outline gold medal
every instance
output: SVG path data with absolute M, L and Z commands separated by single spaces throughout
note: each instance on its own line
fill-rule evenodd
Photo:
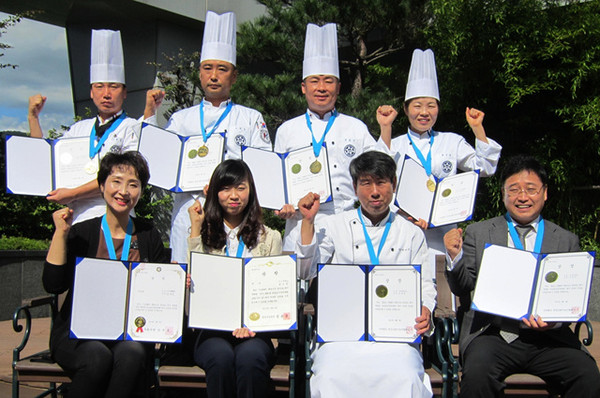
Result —
M 301 170 L 301 165 L 297 163 L 292 166 L 291 170 L 293 174 L 298 174 Z
M 380 285 L 376 287 L 376 295 L 381 298 L 383 298 L 387 296 L 388 292 L 388 288 L 384 285 Z
M 90 175 L 96 174 L 98 171 L 98 164 L 97 160 L 94 160 L 97 158 L 94 158 L 87 163 L 84 168 L 85 172 Z
M 260 314 L 256 312 L 254 312 L 249 315 L 249 319 L 252 321 L 258 321 L 260 317 Z
M 200 157 L 204 157 L 208 155 L 209 151 L 208 147 L 204 145 L 198 149 L 197 155 Z
M 429 191 L 434 192 L 436 187 L 436 185 L 432 178 L 429 178 L 426 183 L 427 187 Z
M 198 152 L 196 149 L 191 149 L 188 154 L 188 157 L 191 159 L 195 158 L 197 156 Z
M 311 173 L 316 174 L 320 172 L 322 168 L 322 167 L 321 163 L 317 160 L 316 160 L 310 165 L 310 169 Z

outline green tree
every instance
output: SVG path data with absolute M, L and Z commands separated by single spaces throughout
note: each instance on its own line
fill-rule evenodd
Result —
M 6 33 L 9 27 L 13 26 L 19 22 L 23 17 L 23 15 L 16 14 L 18 15 L 11 15 L 4 19 L 0 20 L 0 38 Z M 4 50 L 12 48 L 13 47 L 5 43 L 0 42 L 0 57 L 4 57 Z M 14 69 L 18 67 L 18 65 L 7 63 L 0 63 L 0 69 L 6 68 L 10 68 Z

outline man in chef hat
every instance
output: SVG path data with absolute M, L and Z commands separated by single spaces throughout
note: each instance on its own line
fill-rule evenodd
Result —
M 89 161 L 85 168 L 90 177 L 90 182 L 74 188 L 60 187 L 48 193 L 47 199 L 52 202 L 68 205 L 73 209 L 73 224 L 102 215 L 106 212 L 106 205 L 100 194 L 96 176 L 100 159 L 109 152 L 120 153 L 137 150 L 140 124 L 138 120 L 126 116 L 122 108 L 126 95 L 124 59 L 120 32 L 109 30 L 92 30 L 90 76 L 90 96 L 99 113 L 96 117 L 75 123 L 62 137 L 90 137 Z M 43 136 L 39 116 L 46 101 L 47 97 L 37 94 L 29 98 L 28 118 L 31 136 L 39 138 Z M 146 109 L 157 106 L 162 100 L 164 94 L 159 90 L 149 90 L 147 94 Z
M 199 75 L 204 97 L 201 103 L 173 114 L 164 128 L 183 136 L 203 135 L 206 140 L 213 134 L 225 134 L 225 159 L 240 159 L 242 146 L 273 150 L 269 134 L 261 112 L 233 103 L 230 97 L 230 91 L 237 78 L 236 59 L 236 18 L 233 12 L 219 14 L 207 11 L 200 61 Z M 203 203 L 205 198 L 203 192 L 174 193 L 170 243 L 172 250 L 172 260 L 179 262 L 187 262 L 187 240 L 191 224 L 187 210 L 198 199 Z
M 316 161 L 322 147 L 326 147 L 331 180 L 333 201 L 321 204 L 318 217 L 353 208 L 356 198 L 349 170 L 349 163 L 359 155 L 376 144 L 363 121 L 338 112 L 335 107 L 340 88 L 336 24 L 330 23 L 320 27 L 313 24 L 307 24 L 301 88 L 307 102 L 308 108 L 305 113 L 282 124 L 277 131 L 275 141 L 275 152 L 287 152 L 312 145 Z M 301 215 L 294 211 L 293 204 L 287 204 L 278 212 L 279 216 L 287 219 L 284 240 L 284 250 L 294 250 L 299 235 Z

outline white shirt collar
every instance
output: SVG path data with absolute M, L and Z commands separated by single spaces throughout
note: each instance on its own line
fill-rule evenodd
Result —
M 316 113 L 309 109 L 307 109 L 307 111 L 310 117 L 313 118 L 324 121 L 328 121 L 335 111 L 335 108 L 325 113 L 323 118 L 322 118 Z

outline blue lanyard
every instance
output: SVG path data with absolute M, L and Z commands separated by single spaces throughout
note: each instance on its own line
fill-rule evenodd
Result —
M 412 139 L 409 131 L 407 134 L 409 140 L 418 158 L 425 169 L 428 176 L 432 175 L 432 167 L 431 152 L 434 141 L 434 135 L 432 130 L 429 132 L 430 136 L 430 145 L 428 154 L 426 160 L 418 147 L 414 143 Z
M 94 158 L 98 153 L 107 139 L 110 134 L 120 125 L 123 120 L 125 120 L 126 116 L 124 110 L 121 114 L 113 123 L 104 133 L 96 145 L 95 146 L 96 136 L 95 124 L 91 131 L 90 138 L 89 155 L 90 159 Z
M 204 125 L 204 103 L 200 103 L 200 124 L 203 140 L 205 143 L 216 130 L 220 124 L 226 117 L 232 109 L 233 103 L 231 100 L 213 127 L 211 131 L 207 135 L 206 129 Z
M 245 245 L 242 239 L 240 237 L 236 255 L 237 258 L 241 258 L 242 257 Z M 226 256 L 230 256 L 229 253 L 229 246 L 227 243 L 225 251 L 226 252 Z
M 388 217 L 378 250 L 377 255 L 375 254 L 373 245 L 371 240 L 368 234 L 362 215 L 360 206 L 357 210 L 359 219 L 362 225 L 366 244 L 367 246 L 372 266 L 373 265 L 379 265 L 379 257 L 388 235 L 391 227 L 391 223 L 392 215 L 389 213 Z
M 111 233 L 106 219 L 106 213 L 102 219 L 102 227 L 109 256 L 111 260 L 117 260 L 116 254 L 113 242 Z M 126 234 L 123 246 L 121 257 L 121 261 L 127 261 L 129 256 L 130 245 L 133 228 L 133 223 L 130 217 L 128 223 L 126 230 Z
M 521 250 L 525 250 L 519 238 L 518 234 L 511 218 L 507 212 L 505 218 L 507 222 L 509 233 L 513 242 L 514 247 Z M 540 222 L 539 220 L 535 244 L 533 252 L 538 254 L 541 253 L 541 249 L 545 227 L 543 218 L 540 217 Z
M 313 149 L 314 154 L 316 158 L 318 158 L 323 145 L 323 143 L 327 134 L 331 128 L 338 114 L 336 109 L 334 109 L 330 118 L 329 119 L 324 132 L 319 142 L 316 141 L 312 128 L 312 124 L 310 118 L 308 110 L 305 114 L 307 126 L 310 130 L 311 134 Z

